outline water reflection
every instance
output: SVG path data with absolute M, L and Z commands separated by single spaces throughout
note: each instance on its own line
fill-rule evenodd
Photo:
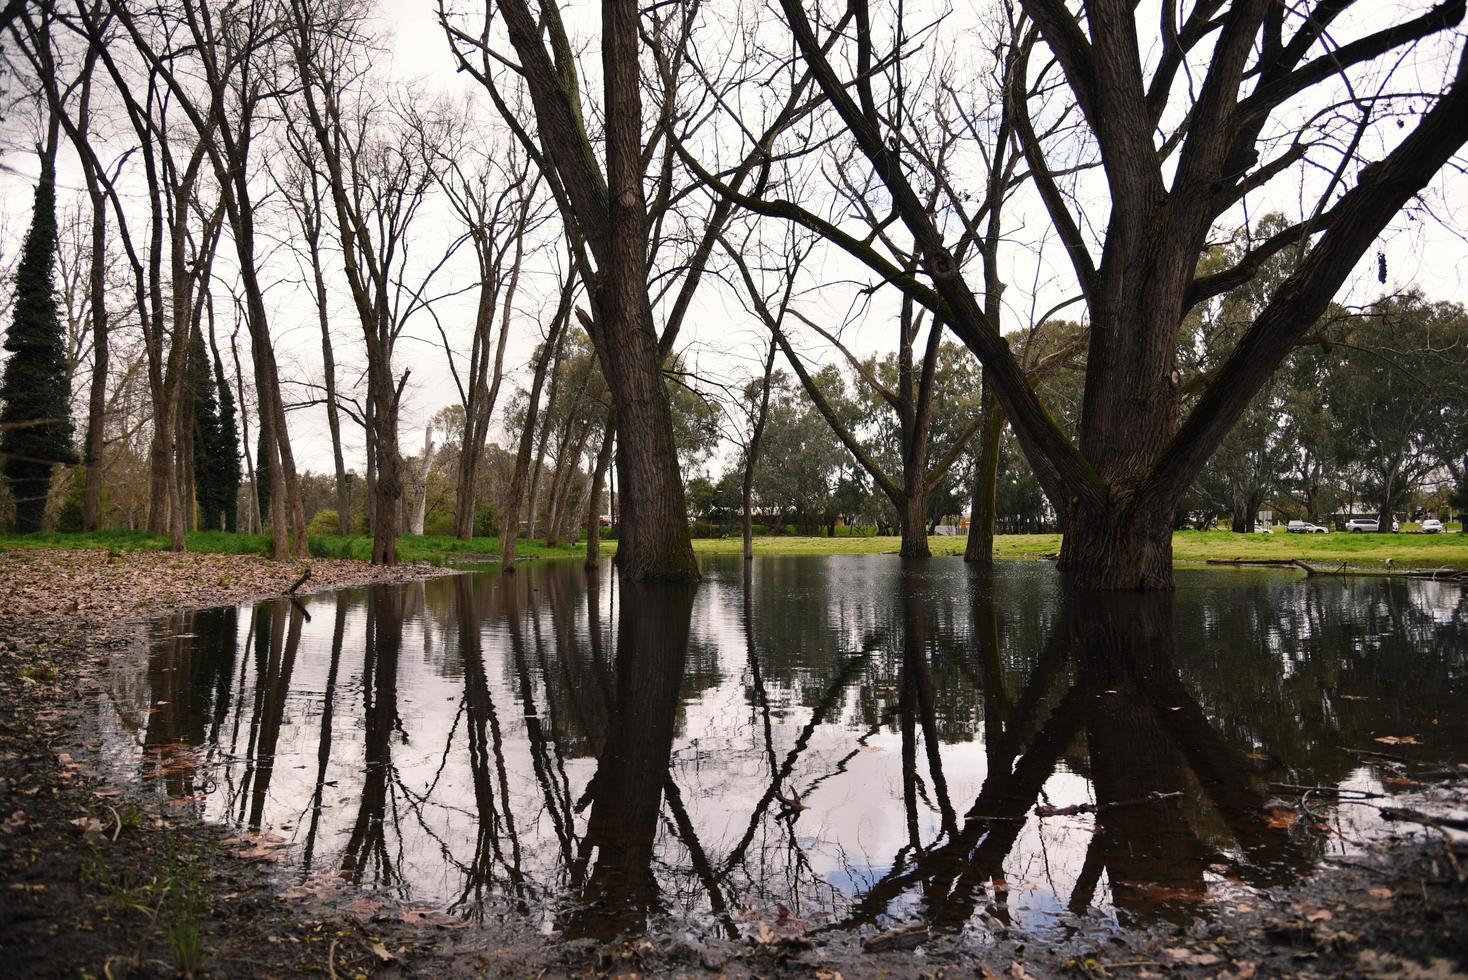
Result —
M 648 929 L 650 917 L 729 935 L 781 907 L 819 931 L 918 918 L 937 930 L 973 931 L 1004 923 L 1040 931 L 1065 912 L 1130 920 L 1192 915 L 1213 896 L 1290 881 L 1343 842 L 1273 798 L 1283 785 L 1393 789 L 1358 753 L 1384 735 L 1415 735 L 1423 761 L 1464 758 L 1465 603 L 1460 589 L 1403 581 L 1307 582 L 1280 574 L 1184 573 L 1176 595 L 1076 596 L 1063 593 L 1048 567 L 1017 565 L 977 578 L 956 561 L 905 567 L 883 557 L 714 563 L 700 587 L 631 586 L 564 562 L 512 577 L 473 575 L 183 615 L 161 624 L 145 675 L 119 672 L 100 722 L 119 760 L 164 795 L 213 819 L 288 839 L 293 876 L 336 876 L 371 894 L 445 909 L 470 920 L 511 914 L 542 930 L 600 938 Z M 1312 808 L 1349 832 L 1370 811 L 1327 803 Z

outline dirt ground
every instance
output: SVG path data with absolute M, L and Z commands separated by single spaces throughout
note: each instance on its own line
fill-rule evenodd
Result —
M 175 610 L 278 596 L 298 578 L 302 568 L 245 556 L 26 552 L 0 554 L 0 975 L 21 977 L 230 976 L 710 976 L 918 977 L 1373 976 L 1444 977 L 1468 975 L 1468 889 L 1462 872 L 1468 849 L 1445 829 L 1408 822 L 1349 861 L 1328 862 L 1306 882 L 1222 908 L 1186 924 L 1122 932 L 1080 921 L 1041 940 L 990 923 L 961 939 L 902 929 L 879 937 L 805 937 L 774 922 L 751 922 L 746 941 L 708 941 L 660 933 L 621 945 L 557 942 L 509 920 L 471 927 L 430 910 L 385 909 L 324 889 L 291 887 L 272 873 L 268 843 L 245 839 L 146 802 L 133 788 L 104 781 L 83 718 L 98 686 L 92 675 L 114 656 L 138 654 L 148 618 Z M 357 562 L 313 560 L 303 591 L 434 574 L 442 570 L 412 567 L 385 572 Z

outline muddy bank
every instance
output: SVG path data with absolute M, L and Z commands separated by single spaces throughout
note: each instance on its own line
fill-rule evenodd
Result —
M 862 935 L 808 934 L 808 924 L 778 908 L 737 910 L 738 938 L 711 941 L 654 929 L 647 939 L 621 945 L 553 941 L 509 915 L 472 928 L 439 910 L 366 900 L 328 875 L 295 885 L 277 873 L 275 842 L 202 825 L 165 803 L 147 802 L 130 781 L 105 782 L 84 708 L 104 695 L 93 674 L 110 659 L 142 655 L 145 617 L 182 608 L 275 597 L 298 577 L 299 568 L 232 556 L 127 555 L 0 555 L 0 590 L 14 596 L 0 616 L 0 960 L 14 976 L 172 975 L 182 969 L 218 975 L 596 975 L 1089 976 L 1450 975 L 1465 968 L 1466 893 L 1451 840 L 1441 829 L 1407 824 L 1346 862 L 1328 863 L 1306 882 L 1226 904 L 1170 925 L 1120 933 L 1100 918 L 1060 917 L 1042 941 L 981 912 L 965 938 L 934 937 L 916 929 Z M 313 562 L 312 586 L 327 587 L 381 580 L 382 573 L 354 562 Z M 1452 772 L 1416 805 L 1438 812 L 1461 803 L 1462 784 Z

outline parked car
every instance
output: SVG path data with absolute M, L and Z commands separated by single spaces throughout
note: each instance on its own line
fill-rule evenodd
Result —
M 1434 518 L 1427 518 L 1422 521 L 1419 528 L 1420 532 L 1426 534 L 1443 533 L 1443 525 L 1441 520 Z
M 1320 526 L 1304 521 L 1297 520 L 1288 522 L 1286 529 L 1287 533 L 1318 534 L 1322 534 L 1329 533 L 1329 529 L 1325 527 Z
M 1348 520 L 1345 524 L 1345 530 L 1349 532 L 1358 533 L 1377 532 L 1379 529 L 1379 523 L 1377 519 L 1356 518 Z

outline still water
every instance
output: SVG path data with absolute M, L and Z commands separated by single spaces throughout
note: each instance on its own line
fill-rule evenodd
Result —
M 1275 572 L 1181 570 L 1174 595 L 1069 596 L 1047 563 L 1003 564 L 988 578 L 951 559 L 904 567 L 894 556 L 710 560 L 698 587 L 634 586 L 570 562 L 525 566 L 513 577 L 492 571 L 178 615 L 157 625 L 146 670 L 117 666 L 98 724 L 118 771 L 211 820 L 268 835 L 285 876 L 307 883 L 330 879 L 364 900 L 426 908 L 469 921 L 516 919 L 547 934 L 600 936 L 663 926 L 725 936 L 782 906 L 813 929 L 879 928 L 915 920 L 955 933 L 1000 923 L 1041 933 L 1067 918 L 1117 925 L 1195 915 L 1305 874 L 1327 855 L 1347 853 L 1378 818 L 1370 803 L 1409 789 L 1411 773 L 1468 759 L 1468 600 L 1462 587 L 1422 581 L 1306 578 Z

